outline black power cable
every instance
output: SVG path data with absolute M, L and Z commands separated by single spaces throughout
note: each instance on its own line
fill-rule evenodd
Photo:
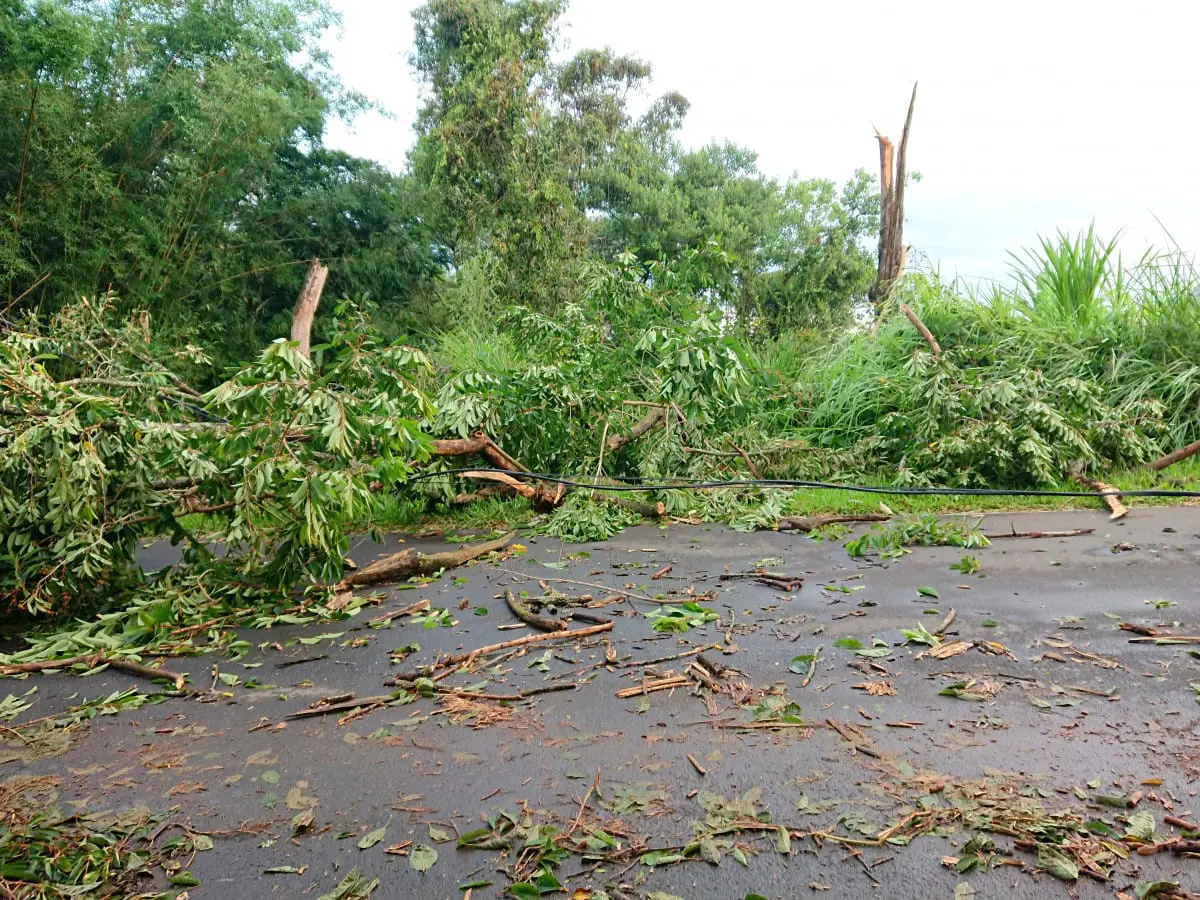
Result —
M 1073 498 L 1095 498 L 1099 491 L 1064 491 L 1029 489 L 965 488 L 941 487 L 890 487 L 832 483 L 804 480 L 778 479 L 743 479 L 723 481 L 693 481 L 647 482 L 638 478 L 625 485 L 597 483 L 562 474 L 533 473 L 499 468 L 466 467 L 419 473 L 409 477 L 408 482 L 426 481 L 441 477 L 477 473 L 504 475 L 513 478 L 605 492 L 651 492 L 677 490 L 711 490 L 738 487 L 795 488 L 823 489 L 885 495 L 914 496 L 987 496 Z M 1134 489 L 1116 491 L 1114 495 L 1125 497 L 1171 498 L 1200 498 L 1200 490 Z

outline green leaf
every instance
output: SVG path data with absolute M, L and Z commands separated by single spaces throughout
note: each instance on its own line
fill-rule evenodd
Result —
M 334 890 L 320 896 L 316 900 L 366 900 L 379 885 L 379 879 L 368 880 L 359 874 L 356 870 L 352 871 L 344 877 Z
M 537 878 L 534 883 L 540 894 L 560 893 L 563 889 L 562 885 L 552 873 L 548 871 L 543 871 Z
M 918 623 L 915 628 L 907 629 L 901 629 L 901 632 L 907 642 L 923 644 L 933 647 L 941 643 L 940 639 L 928 631 L 923 624 Z
M 1072 882 L 1077 880 L 1079 876 L 1079 866 L 1072 861 L 1059 849 L 1049 844 L 1039 843 L 1037 852 L 1038 866 L 1060 880 Z
M 776 830 L 775 844 L 777 851 L 781 854 L 786 855 L 790 855 L 791 851 L 790 831 L 785 826 L 781 826 Z
M 816 651 L 812 653 L 796 655 L 791 660 L 789 666 L 789 671 L 795 674 L 806 675 L 811 672 L 820 657 L 821 649 L 819 646 Z
M 701 858 L 706 862 L 712 865 L 719 865 L 721 860 L 722 854 L 717 842 L 710 838 L 699 841 L 697 849 Z
M 679 862 L 683 859 L 682 855 L 674 851 L 656 850 L 642 855 L 640 861 L 645 865 L 651 868 L 662 865 L 667 865 Z
M 457 838 L 456 847 L 461 848 L 470 846 L 479 839 L 491 836 L 493 833 L 490 828 L 480 828 L 462 834 Z
M 168 882 L 173 886 L 180 887 L 193 887 L 201 885 L 201 881 L 186 870 L 169 876 Z
M 861 657 L 872 658 L 883 658 L 892 654 L 892 647 L 887 642 L 877 638 L 873 638 L 871 647 L 856 650 L 855 654 Z
M 1154 815 L 1147 811 L 1141 811 L 1129 815 L 1126 821 L 1127 825 L 1124 837 L 1146 843 L 1153 842 L 1156 828 L 1156 821 Z
M 438 861 L 438 852 L 434 847 L 424 844 L 416 844 L 410 851 L 410 855 L 409 860 L 411 868 L 420 873 L 425 873 Z
M 1140 882 L 1135 884 L 1134 889 L 1135 897 L 1139 900 L 1156 900 L 1177 895 L 1181 886 L 1180 882 L 1166 881 Z
M 369 849 L 382 841 L 386 835 L 387 827 L 385 824 L 367 833 L 361 837 L 357 843 L 358 849 L 363 850 Z
M 918 586 L 916 589 L 918 595 L 926 597 L 939 598 L 939 593 L 935 588 L 928 586 Z
M 195 851 L 200 852 L 212 850 L 214 846 L 212 838 L 208 835 L 196 833 L 192 833 L 191 837 L 192 847 Z

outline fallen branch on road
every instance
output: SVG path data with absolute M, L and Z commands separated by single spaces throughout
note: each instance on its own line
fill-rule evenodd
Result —
M 387 613 L 369 621 L 369 625 L 377 626 L 389 623 L 395 619 L 408 615 L 426 611 L 430 606 L 430 601 L 427 599 L 422 599 L 400 609 L 391 611 Z
M 1095 528 L 1082 528 L 1063 530 L 1040 530 L 1018 531 L 1013 528 L 1010 532 L 990 533 L 983 535 L 990 540 L 1013 538 L 1029 538 L 1033 539 L 1052 538 L 1062 538 L 1088 535 L 1094 533 Z
M 410 674 L 399 674 L 385 682 L 388 687 L 420 677 L 426 677 L 431 673 L 450 667 L 472 663 L 481 657 L 495 653 L 531 644 L 553 640 L 567 640 L 585 637 L 612 630 L 614 624 L 610 622 L 580 629 L 559 631 L 530 635 L 482 647 L 472 651 L 443 658 Z
M 544 632 L 553 632 L 566 630 L 568 626 L 563 620 L 537 615 L 526 605 L 519 602 L 513 592 L 506 590 L 506 602 L 508 607 L 518 619 L 527 624 Z
M 660 691 L 692 686 L 694 683 L 692 679 L 686 676 L 673 676 L 646 682 L 636 686 L 618 690 L 614 695 L 620 699 L 624 699 Z
M 0 677 L 56 670 L 83 664 L 90 669 L 103 665 L 128 674 L 150 679 L 165 679 L 173 681 L 177 691 L 183 691 L 186 680 L 186 675 L 162 669 L 156 669 L 125 659 L 109 657 L 102 653 L 97 653 L 54 660 L 39 661 L 7 665 L 0 667 Z
M 798 531 L 807 533 L 830 524 L 877 522 L 888 521 L 892 516 L 881 513 L 865 513 L 863 514 L 836 514 L 783 518 L 777 523 L 776 530 L 783 531 Z
M 372 563 L 347 575 L 333 587 L 336 591 L 343 592 L 356 587 L 393 582 L 419 575 L 431 575 L 444 569 L 454 568 L 486 554 L 506 547 L 516 535 L 514 531 L 494 540 L 464 546 L 457 550 L 426 554 L 411 547 Z

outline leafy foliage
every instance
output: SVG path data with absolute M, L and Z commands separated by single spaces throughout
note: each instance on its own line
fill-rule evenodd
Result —
M 884 555 L 896 555 L 909 546 L 951 546 L 969 548 L 987 547 L 990 541 L 979 531 L 978 525 L 970 526 L 951 520 L 942 520 L 931 513 L 900 517 L 882 526 L 875 526 L 858 538 L 845 542 L 846 551 L 852 556 L 861 556 L 870 551 L 880 552 Z
M 641 520 L 640 515 L 603 500 L 590 500 L 578 493 L 569 496 L 565 502 L 555 510 L 541 528 L 542 533 L 573 543 L 579 543 L 605 540 Z
M 57 795 L 57 780 L 50 778 L 16 778 L 0 783 L 0 847 L 0 886 L 8 897 L 80 896 L 81 890 L 94 897 L 132 896 L 138 890 L 138 879 L 154 875 L 155 870 L 175 873 L 180 868 L 176 858 L 201 847 L 188 838 L 171 839 L 155 847 L 152 836 L 163 817 L 138 808 L 123 813 L 93 812 L 63 816 L 53 808 Z
M 371 483 L 396 481 L 428 450 L 418 424 L 431 410 L 413 379 L 426 363 L 418 352 L 400 346 L 378 347 L 353 307 L 341 307 L 342 320 L 329 344 L 316 347 L 312 363 L 285 342 L 276 342 L 209 395 L 197 395 L 168 370 L 148 362 L 146 341 L 134 323 L 110 330 L 108 296 L 98 303 L 82 303 L 57 316 L 46 329 L 11 330 L 0 341 L 5 391 L 0 406 L 0 508 L 10 525 L 0 561 L 0 596 L 8 606 L 40 614 L 95 607 L 144 583 L 135 548 L 140 537 L 164 533 L 185 544 L 185 560 L 224 570 L 240 584 L 288 590 L 301 579 L 326 580 L 340 574 L 348 522 L 364 518 L 372 502 Z M 218 529 L 228 550 L 220 562 L 212 557 L 197 527 Z

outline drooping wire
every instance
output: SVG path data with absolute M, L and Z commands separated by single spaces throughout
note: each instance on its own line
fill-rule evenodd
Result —
M 582 477 L 567 474 L 535 473 L 499 468 L 466 467 L 417 473 L 407 478 L 406 483 L 424 481 L 473 473 L 504 475 L 516 479 L 605 492 L 654 492 L 678 490 L 713 490 L 742 487 L 819 489 L 896 496 L 986 496 L 1064 498 L 1095 498 L 1099 492 L 1032 489 L 874 486 L 791 479 L 739 479 L 720 481 L 677 480 L 650 482 L 633 476 L 624 484 L 599 483 Z M 1140 489 L 1118 490 L 1113 494 L 1125 497 L 1172 498 L 1200 498 L 1200 491 L 1177 489 Z

